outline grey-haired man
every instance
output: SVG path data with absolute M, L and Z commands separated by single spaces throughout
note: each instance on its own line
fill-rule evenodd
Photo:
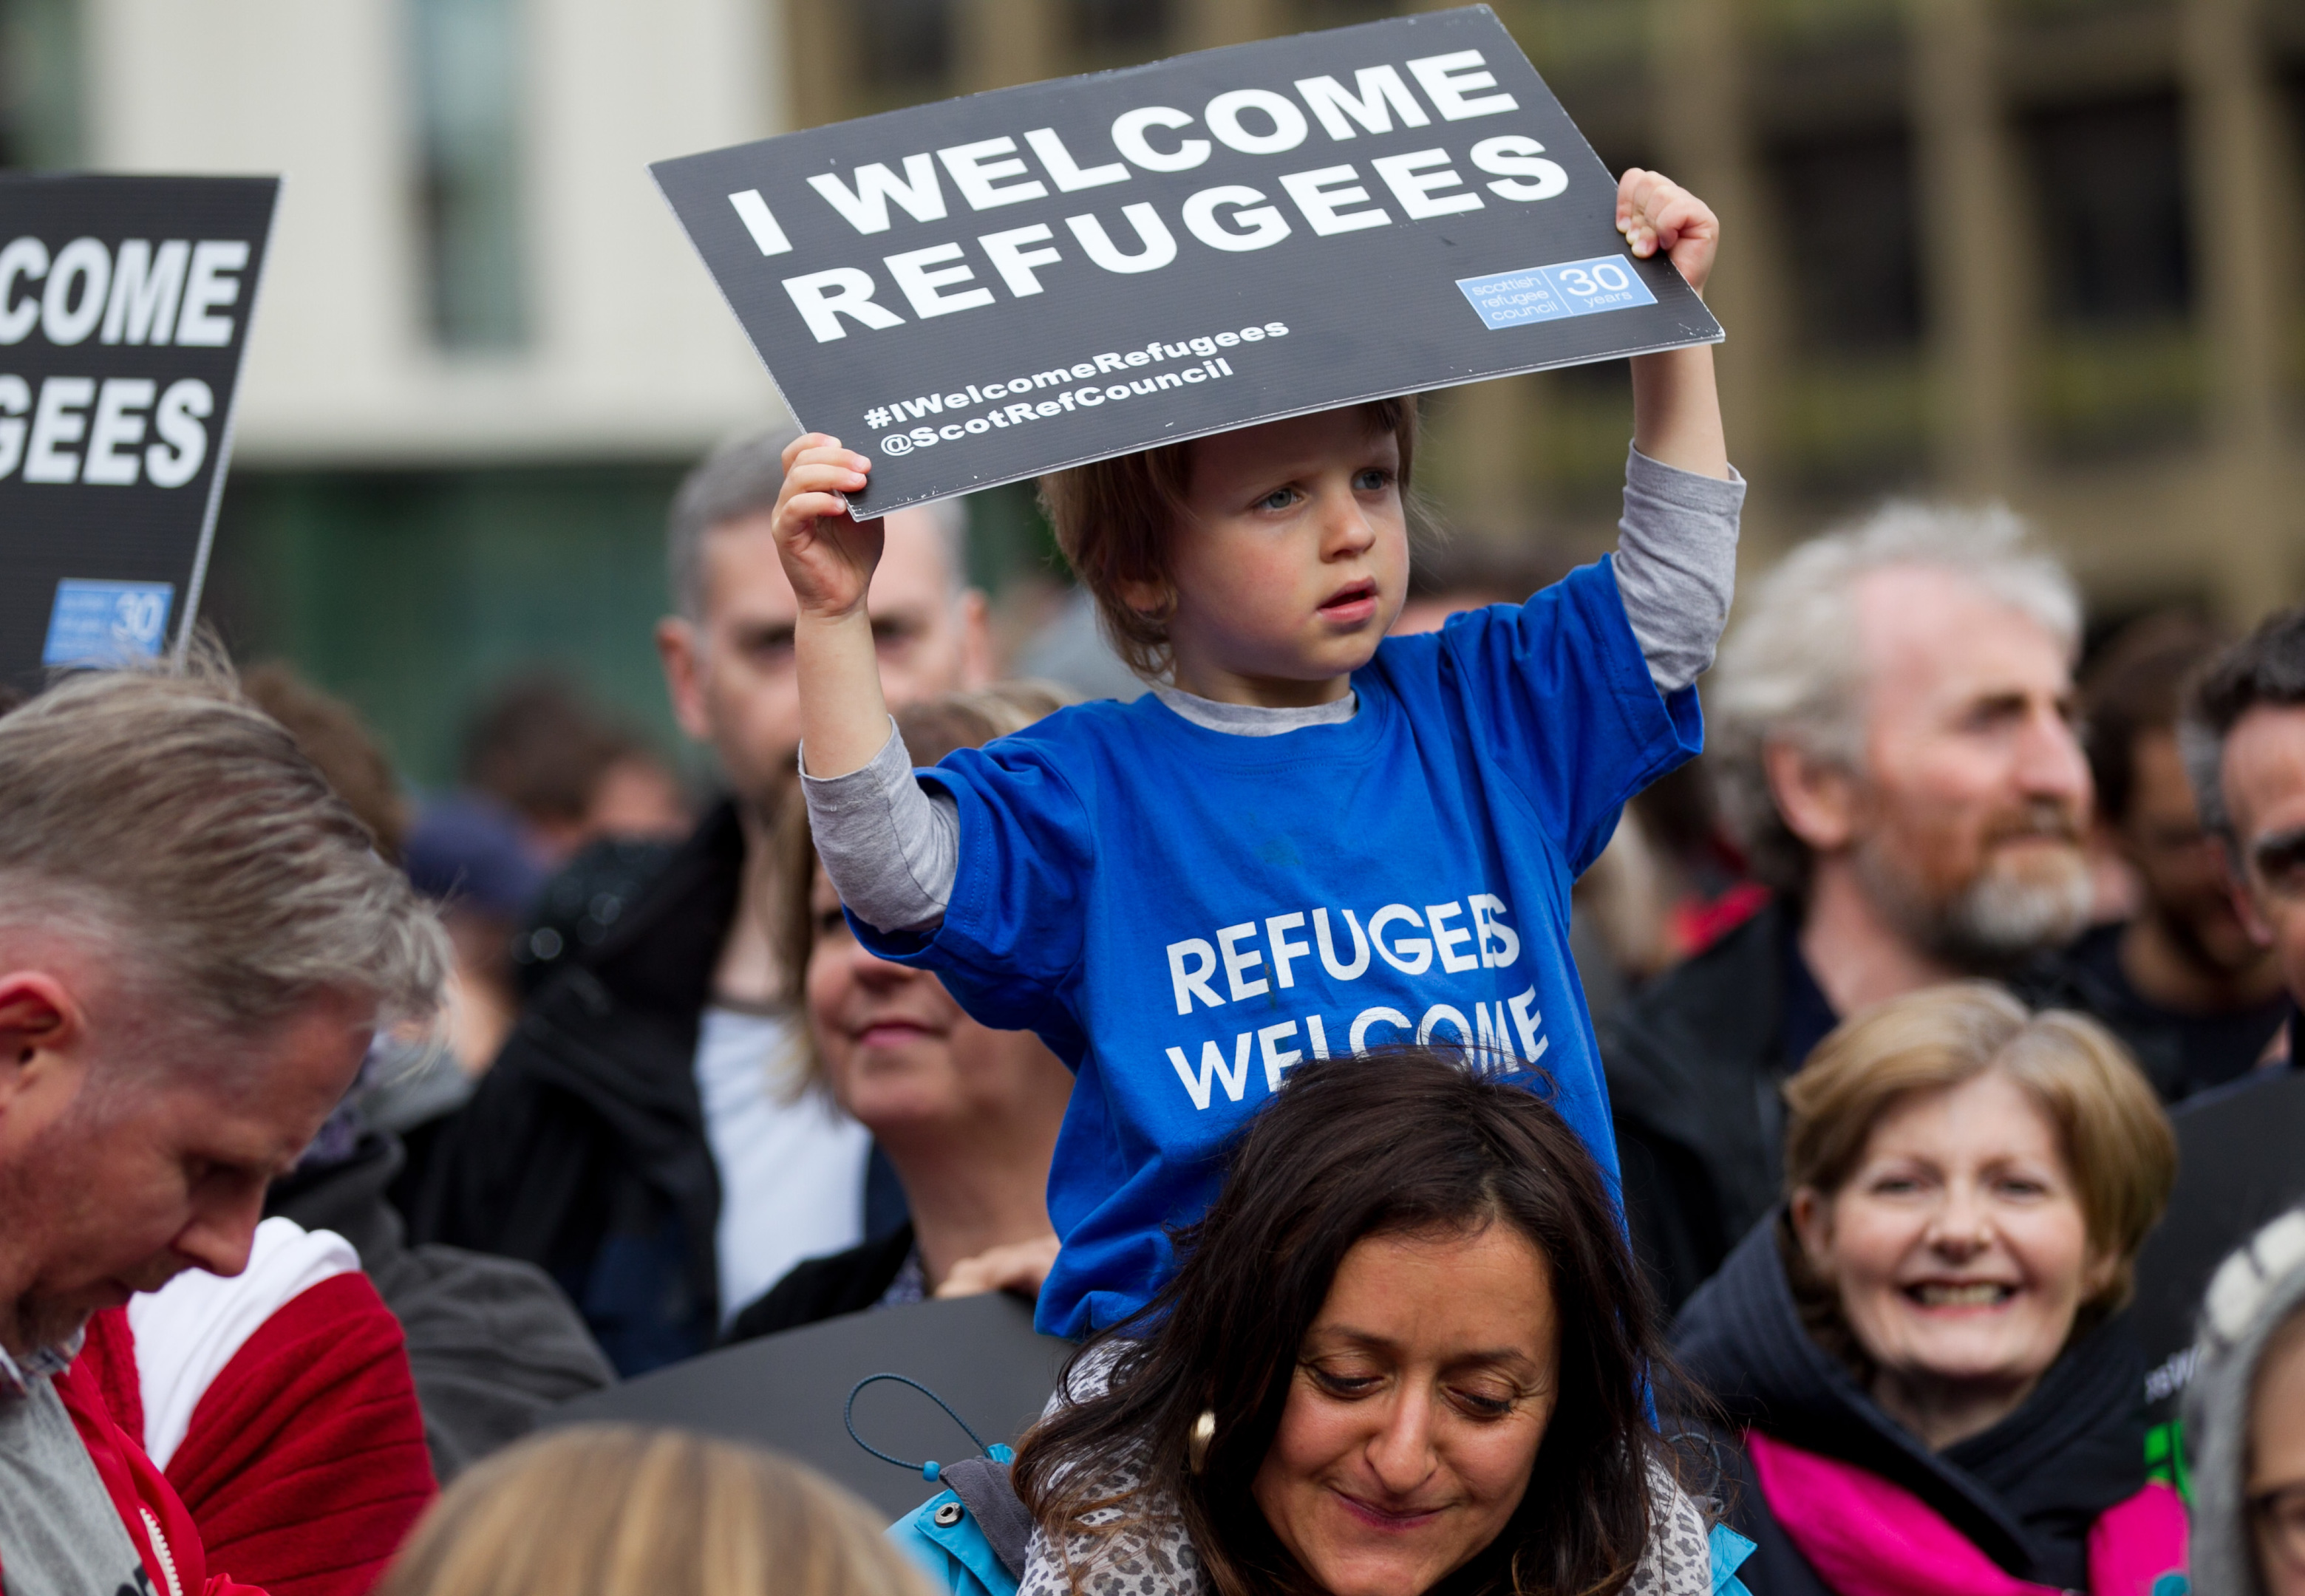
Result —
M 193 1523 L 154 1466 L 105 1410 L 97 1376 L 73 1362 L 88 1319 L 191 1269 L 231 1277 L 246 1268 L 268 1181 L 292 1166 L 353 1081 L 379 1023 L 427 1018 L 438 1006 L 448 959 L 443 930 L 286 734 L 220 679 L 95 673 L 64 683 L 0 719 L 0 1563 L 10 1595 L 200 1587 L 204 1560 Z
M 1705 692 L 1727 807 L 1773 901 L 1627 1005 L 1602 1036 L 1634 1244 L 1670 1308 L 1679 1306 L 1777 1200 L 1781 1172 L 1779 1083 L 1842 1016 L 1902 992 L 1963 976 L 2003 975 L 2080 932 L 2092 904 L 2084 847 L 2090 776 L 2071 724 L 2071 666 L 2080 632 L 2079 596 L 2055 562 L 2025 548 L 2014 517 L 1892 505 L 1859 526 L 1807 544 L 1748 591 Z

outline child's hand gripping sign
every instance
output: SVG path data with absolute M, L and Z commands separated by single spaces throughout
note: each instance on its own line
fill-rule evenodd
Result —
M 1720 339 L 1721 328 L 1660 252 L 1620 233 L 1618 186 L 1492 13 L 1478 6 L 1200 53 L 1144 67 L 988 93 L 658 164 L 654 174 L 799 420 L 874 456 L 870 488 L 849 495 L 873 514 L 1179 439 L 1368 399 Z

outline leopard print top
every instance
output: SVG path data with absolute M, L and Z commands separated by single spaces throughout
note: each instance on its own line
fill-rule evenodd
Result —
M 1017 1596 L 1204 1596 L 1201 1561 L 1176 1518 L 1173 1504 L 1154 1503 L 1138 1525 L 1102 1535 L 1088 1532 L 1122 1519 L 1125 1510 L 1115 1506 L 1084 1515 L 1085 1531 L 1068 1536 L 1061 1558 L 1052 1548 L 1043 1529 L 1034 1527 Z M 1649 1474 L 1655 1529 L 1625 1596 L 1712 1596 L 1708 1525 L 1696 1503 L 1663 1468 L 1653 1464 Z M 1067 1384 L 1072 1401 L 1083 1401 L 1104 1390 L 1123 1346 L 1109 1341 L 1093 1349 L 1071 1370 Z M 1135 1497 L 1142 1481 L 1141 1465 L 1127 1461 L 1114 1471 L 1107 1495 Z M 1051 1393 L 1043 1417 L 1067 1399 L 1064 1392 Z
M 1156 1504 L 1139 1525 L 1101 1536 L 1085 1531 L 1069 1536 L 1060 1558 L 1042 1529 L 1034 1529 L 1018 1596 L 1204 1596 L 1201 1563 L 1172 1511 Z M 1707 1527 L 1697 1505 L 1662 1468 L 1651 1468 L 1651 1490 L 1658 1524 L 1628 1588 L 1628 1596 L 1708 1596 L 1712 1588 Z M 1132 1495 L 1141 1478 L 1141 1470 L 1133 1464 L 1116 1471 L 1110 1484 L 1113 1495 Z M 1123 1509 L 1110 1507 L 1085 1515 L 1087 1526 L 1108 1524 L 1121 1519 Z

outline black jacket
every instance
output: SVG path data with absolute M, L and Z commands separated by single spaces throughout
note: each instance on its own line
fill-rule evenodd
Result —
M 1601 1046 L 1622 1173 L 1626 1211 L 1634 1248 L 1668 1311 L 1687 1300 L 1777 1200 L 1781 1181 L 1782 1079 L 1791 1066 L 1782 1040 L 1789 911 L 1773 902 L 1705 950 L 1664 974 L 1618 1013 L 1602 1032 Z
M 2258 1074 L 2189 1100 L 2172 1114 L 2179 1151 L 2178 1176 L 2167 1210 L 2139 1253 L 2136 1320 L 2151 1371 L 2146 1388 L 2156 1421 L 2177 1420 L 2204 1294 L 2218 1264 L 2264 1225 L 2305 1199 L 2305 1074 L 2292 1065 Z
M 513 1034 L 438 1147 L 414 1217 L 418 1237 L 532 1261 L 548 1271 L 574 1301 L 609 1359 L 627 1376 L 692 1355 L 712 1344 L 719 1307 L 714 1235 L 722 1196 L 693 1069 L 702 1018 L 722 946 L 737 906 L 745 841 L 733 804 L 711 811 L 593 947 L 581 950 L 523 1006 Z
M 2097 1018 L 2124 1044 L 2164 1101 L 2173 1104 L 2242 1076 L 2254 1064 L 2289 1012 L 2286 998 L 2234 1014 L 2208 1019 L 2181 1015 L 2148 1001 L 2131 986 L 2117 962 L 2123 925 L 2094 927 L 2066 950 L 2038 961 L 2015 986 L 2032 1006 L 2075 1009 Z
M 408 1246 L 400 1217 L 384 1198 L 400 1167 L 400 1144 L 389 1134 L 370 1132 L 344 1163 L 295 1172 L 273 1184 L 265 1207 L 310 1230 L 334 1231 L 354 1247 L 363 1269 L 402 1326 L 436 1474 L 444 1484 L 470 1464 L 528 1433 L 544 1410 L 614 1382 L 615 1374 L 566 1298 L 548 1277 L 532 1265 L 445 1246 Z
M 2125 1315 L 2116 1315 L 2067 1347 L 2021 1406 L 1990 1430 L 1935 1454 L 1879 1408 L 1847 1369 L 1805 1330 L 1781 1257 L 1782 1225 L 1773 1216 L 1744 1239 L 1718 1275 L 1686 1305 L 1675 1340 L 1683 1372 L 1724 1409 L 1731 1433 L 1722 1442 L 1731 1526 L 1756 1541 L 1756 1551 L 1739 1575 L 1756 1596 L 1829 1596 L 1829 1589 L 1773 1516 L 1736 1439 L 1748 1430 L 1867 1470 L 1913 1493 L 2011 1575 L 2066 1590 L 2087 1589 L 2086 1540 L 2100 1515 L 2145 1487 L 2142 1355 Z
M 891 1233 L 836 1254 L 803 1261 L 736 1316 L 725 1337 L 730 1343 L 752 1339 L 874 1307 L 893 1285 L 914 1250 L 914 1232 L 909 1221 Z

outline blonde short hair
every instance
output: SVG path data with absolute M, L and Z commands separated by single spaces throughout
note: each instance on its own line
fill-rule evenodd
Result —
M 2117 1307 L 2131 1295 L 2136 1255 L 2166 1204 L 2176 1170 L 2175 1139 L 2159 1100 L 2129 1054 L 2102 1025 L 2082 1014 L 2056 1010 L 2034 1014 L 2004 989 L 1986 982 L 1961 982 L 1908 993 L 1862 1013 L 1829 1034 L 1783 1088 L 1790 1113 L 1784 1142 L 1788 1193 L 1808 1187 L 1830 1198 L 1853 1176 L 1875 1127 L 1893 1107 L 1913 1094 L 1949 1089 L 1999 1069 L 2036 1100 L 2059 1133 L 2093 1249 L 2117 1262 L 2114 1280 L 2097 1305 Z
M 760 1449 L 677 1430 L 624 1425 L 568 1427 L 523 1442 L 466 1471 L 429 1510 L 378 1587 L 378 1596 L 929 1596 L 925 1582 L 858 1500 L 804 1467 Z

